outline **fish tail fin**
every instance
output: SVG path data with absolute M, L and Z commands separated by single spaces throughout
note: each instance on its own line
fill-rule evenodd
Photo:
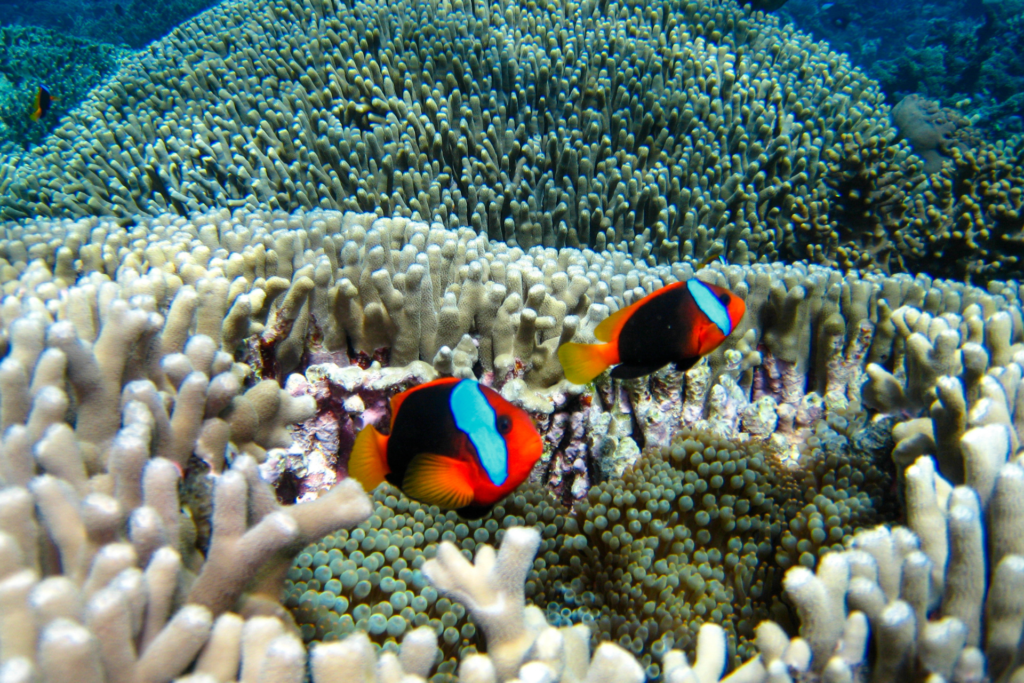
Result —
M 357 436 L 348 461 L 347 469 L 349 477 L 359 481 L 367 493 L 371 492 L 384 481 L 389 471 L 386 462 L 386 439 L 371 425 L 361 430 Z
M 559 347 L 558 356 L 566 378 L 575 384 L 586 384 L 590 382 L 611 365 L 617 362 L 617 358 L 613 358 L 615 345 L 610 343 L 602 344 L 583 344 L 568 342 Z

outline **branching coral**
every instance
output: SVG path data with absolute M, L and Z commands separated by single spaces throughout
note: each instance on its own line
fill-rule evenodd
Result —
M 1007 461 L 1008 443 L 1004 430 L 981 426 L 963 436 L 963 446 L 973 452 L 965 459 L 972 468 L 987 475 L 966 486 L 953 486 L 936 473 L 932 460 L 923 457 L 906 470 L 908 527 L 881 528 L 857 534 L 848 550 L 825 557 L 816 574 L 802 568 L 787 573 L 785 589 L 801 615 L 801 633 L 811 650 L 797 670 L 856 677 L 869 669 L 876 680 L 900 680 L 928 676 L 933 680 L 1011 680 L 1021 672 L 1017 649 L 1024 613 L 1018 597 L 1022 562 L 1017 552 L 1019 533 L 1009 530 L 1016 525 L 1021 474 L 1019 465 Z M 870 659 L 863 645 L 869 633 L 875 645 Z
M 1018 277 L 1021 267 L 1024 221 L 1021 216 L 1024 175 L 1021 158 L 1022 150 L 1020 137 L 1013 137 L 998 143 L 979 145 L 974 149 L 951 151 L 952 163 L 945 165 L 940 173 L 930 176 L 923 192 L 914 198 L 907 234 L 913 249 L 909 253 L 915 263 L 927 264 L 957 277 L 969 277 L 979 281 Z
M 1016 284 L 979 289 L 922 277 L 847 274 L 805 265 L 710 266 L 696 274 L 744 297 L 749 313 L 728 343 L 683 376 L 668 370 L 645 379 L 571 387 L 562 380 L 552 352 L 565 338 L 587 342 L 601 319 L 665 283 L 695 276 L 688 265 L 652 266 L 638 254 L 508 247 L 466 228 L 455 232 L 413 221 L 317 211 L 293 215 L 219 211 L 189 220 L 165 216 L 127 226 L 95 219 L 7 224 L 0 242 L 0 345 L 1 476 L 15 498 L 0 516 L 3 572 L 21 577 L 6 594 L 11 614 L 36 616 L 16 587 L 57 582 L 78 606 L 130 574 L 178 588 L 141 600 L 126 583 L 130 604 L 155 606 L 113 642 L 129 649 L 90 649 L 101 620 L 64 624 L 51 637 L 7 636 L 39 668 L 56 643 L 83 642 L 81 657 L 141 671 L 148 649 L 184 633 L 172 671 L 229 671 L 252 653 L 253 661 L 300 671 L 305 659 L 279 598 L 293 611 L 304 638 L 326 648 L 363 625 L 393 655 L 403 637 L 426 649 L 425 625 L 441 637 L 443 676 L 455 676 L 484 646 L 481 590 L 456 587 L 476 603 L 463 607 L 427 585 L 422 568 L 448 539 L 467 552 L 503 539 L 509 525 L 540 526 L 539 552 L 522 590 L 555 622 L 592 620 L 599 638 L 615 639 L 643 657 L 640 664 L 612 649 L 632 673 L 684 671 L 680 654 L 655 657 L 676 646 L 696 653 L 709 681 L 760 647 L 763 657 L 741 670 L 753 678 L 780 666 L 817 666 L 837 632 L 811 638 L 813 614 L 806 612 L 807 645 L 780 643 L 755 628 L 761 616 L 779 617 L 779 574 L 790 565 L 830 572 L 830 552 L 860 526 L 883 517 L 884 466 L 875 459 L 895 418 L 898 463 L 931 453 L 953 483 L 997 490 L 992 441 L 999 433 L 1016 449 L 1017 386 L 1024 372 L 1014 360 L 1024 335 Z M 321 536 L 372 512 L 346 482 L 320 493 L 344 475 L 345 441 L 361 426 L 386 422 L 389 396 L 439 374 L 477 377 L 536 414 L 549 451 L 533 486 L 506 500 L 494 518 L 468 524 L 379 491 L 377 513 L 364 526 Z M 552 631 L 538 620 L 543 635 L 525 649 L 539 662 L 563 661 L 546 644 L 584 638 L 579 630 Z M 705 584 L 675 603 L 660 597 L 671 576 Z M 725 494 L 742 462 L 757 491 Z M 323 671 L 350 656 L 366 661 L 368 641 L 356 638 Z M 584 548 L 601 550 L 609 576 L 595 578 L 602 565 L 578 562 Z M 920 546 L 939 557 L 953 547 L 932 536 Z M 895 415 L 867 426 L 862 421 L 865 408 Z M 923 505 L 921 528 L 947 521 Z M 699 610 L 725 623 L 722 630 L 698 623 Z M 743 612 L 745 596 L 751 613 L 731 622 L 721 605 Z M 288 445 L 289 423 L 303 421 L 294 450 Z M 765 537 L 741 538 L 756 516 Z M 740 569 L 749 558 L 759 559 L 760 577 Z M 487 659 L 507 676 L 523 670 Z M 502 566 L 483 553 L 477 569 Z M 222 661 L 203 643 L 224 645 Z M 275 492 L 262 478 L 277 475 Z
M 196 437 L 203 427 L 203 412 L 186 403 L 228 402 L 230 395 L 208 393 L 206 374 L 194 369 L 175 387 L 173 368 L 181 365 L 172 354 L 161 356 L 162 317 L 114 299 L 93 309 L 103 321 L 91 348 L 77 335 L 72 321 L 48 322 L 42 309 L 12 321 L 1 393 L 4 405 L 24 400 L 21 420 L 7 407 L 7 426 L 0 448 L 0 534 L 2 541 L 4 618 L 0 627 L 0 663 L 8 670 L 52 680 L 59 674 L 85 680 L 169 680 L 185 672 L 195 661 L 223 668 L 225 658 L 237 668 L 243 636 L 238 615 L 283 614 L 278 598 L 286 569 L 297 549 L 334 528 L 353 525 L 369 514 L 368 502 L 355 483 L 345 482 L 315 502 L 281 508 L 249 456 L 236 456 L 230 469 L 207 479 L 213 495 L 212 537 L 198 546 L 196 521 L 178 499 L 182 475 L 197 477 L 191 458 Z M 250 666 L 272 670 L 277 656 L 305 659 L 301 646 L 276 617 L 268 622 L 282 639 L 266 655 L 249 657 Z M 217 367 L 211 340 L 196 335 L 185 345 L 194 367 Z M 136 351 L 138 367 L 126 365 Z M 75 428 L 66 423 L 70 406 Z
M 198 437 L 202 456 L 219 470 L 230 434 L 237 446 L 262 461 L 273 450 L 264 469 L 289 501 L 330 485 L 344 470 L 347 449 L 355 430 L 370 422 L 385 423 L 387 398 L 412 384 L 438 374 L 478 377 L 536 415 L 548 445 L 544 476 L 566 500 L 579 499 L 602 472 L 621 471 L 645 446 L 669 443 L 675 420 L 727 434 L 736 431 L 777 438 L 779 451 L 800 446 L 826 412 L 848 420 L 861 408 L 863 373 L 873 378 L 864 389 L 868 406 L 890 411 L 923 405 L 934 381 L 959 354 L 961 344 L 987 339 L 983 318 L 1005 309 L 1012 324 L 1005 345 L 1021 338 L 1016 289 L 1002 286 L 992 293 L 921 277 L 841 277 L 836 271 L 802 266 L 709 267 L 699 276 L 734 290 L 747 301 L 748 314 L 728 342 L 686 378 L 666 372 L 641 381 L 580 387 L 564 382 L 554 351 L 563 340 L 592 341 L 592 328 L 606 315 L 666 283 L 694 276 L 689 265 L 652 267 L 619 251 L 607 253 L 508 248 L 466 229 L 456 232 L 411 221 L 321 212 L 288 216 L 218 212 L 189 221 L 164 217 L 126 228 L 89 219 L 61 224 L 44 240 L 31 223 L 10 227 L 0 246 L 0 276 L 8 293 L 30 292 L 69 320 L 86 341 L 98 339 L 94 297 L 110 297 L 109 277 L 117 278 L 126 298 L 143 296 L 148 312 L 166 311 L 167 328 L 160 336 L 170 389 L 209 395 Z M 307 418 L 315 403 L 316 416 L 290 455 L 280 451 L 282 419 Z M 305 371 L 305 380 L 292 379 L 283 393 L 266 381 L 236 395 L 246 371 L 235 359 L 246 361 L 260 377 L 284 382 L 293 370 Z M 79 380 L 82 401 L 102 400 L 103 384 L 92 390 Z M 138 335 L 153 335 L 141 312 L 130 314 Z M 189 329 L 209 339 L 185 349 Z M 88 429 L 110 434 L 111 427 L 89 421 Z M 77 277 L 80 285 L 63 297 L 62 288 Z M 194 371 L 217 375 L 205 386 Z

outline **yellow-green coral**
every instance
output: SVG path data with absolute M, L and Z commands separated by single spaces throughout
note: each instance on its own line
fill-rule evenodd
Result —
M 893 139 L 879 89 L 826 48 L 764 16 L 731 4 L 628 2 L 517 2 L 504 6 L 464 2 L 278 0 L 225 3 L 185 25 L 127 66 L 79 112 L 65 119 L 41 153 L 25 160 L 0 159 L 0 216 L 185 214 L 214 207 L 335 208 L 441 219 L 517 245 L 617 247 L 624 243 L 638 258 L 668 262 L 722 248 L 732 263 L 805 256 L 806 246 L 829 232 L 826 152 L 848 156 L 838 137 L 853 132 Z

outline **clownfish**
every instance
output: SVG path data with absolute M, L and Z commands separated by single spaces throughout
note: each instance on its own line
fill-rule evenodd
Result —
M 608 317 L 595 328 L 593 335 L 604 344 L 565 343 L 557 351 L 566 379 L 577 384 L 587 384 L 610 366 L 615 365 L 611 377 L 626 379 L 647 375 L 673 362 L 678 370 L 688 370 L 703 356 L 717 348 L 736 327 L 745 313 L 745 302 L 726 289 L 693 278 L 663 287 Z
M 542 453 L 542 442 L 533 421 L 525 411 L 512 405 L 492 389 L 469 379 L 444 378 L 414 387 L 392 398 L 390 435 L 382 435 L 371 424 L 358 433 L 348 464 L 348 474 L 370 492 L 385 480 L 402 490 L 410 498 L 444 509 L 455 509 L 464 519 L 480 518 L 525 480 Z
M 30 120 L 37 121 L 47 114 L 51 107 L 52 103 L 56 98 L 52 97 L 48 89 L 44 86 L 40 85 L 37 90 L 35 97 L 33 111 L 29 114 Z

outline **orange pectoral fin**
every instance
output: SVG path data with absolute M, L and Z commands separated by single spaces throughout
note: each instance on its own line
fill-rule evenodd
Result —
M 558 356 L 566 378 L 575 384 L 586 384 L 590 382 L 611 365 L 617 362 L 617 353 L 614 349 L 613 344 L 581 344 L 569 342 L 559 347 Z
M 358 480 L 368 494 L 383 482 L 388 471 L 386 460 L 386 439 L 372 426 L 368 426 L 359 432 L 348 461 L 347 469 L 349 477 Z
M 403 479 L 402 490 L 409 497 L 429 505 L 435 505 L 443 509 L 459 509 L 472 503 L 474 496 L 472 487 L 460 462 L 449 457 L 430 453 L 423 453 L 414 457 L 407 468 Z

